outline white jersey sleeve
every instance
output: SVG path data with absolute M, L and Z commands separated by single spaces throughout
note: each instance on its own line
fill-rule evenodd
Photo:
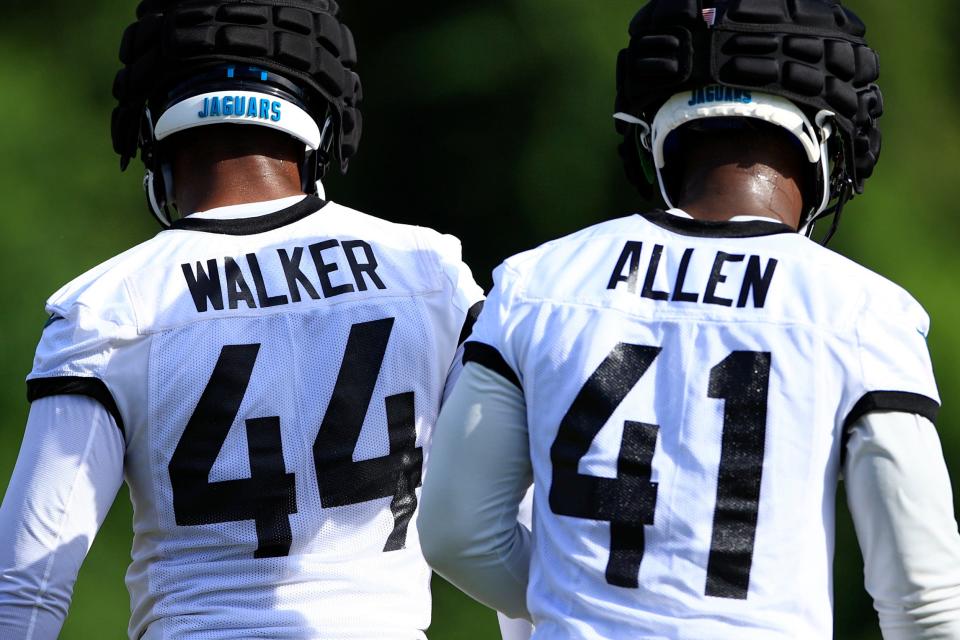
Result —
M 122 483 L 124 446 L 122 435 L 110 414 L 97 400 L 71 395 L 40 399 L 32 404 L 18 460 L 0 509 L 0 637 L 27 640 L 52 640 L 57 637 L 67 613 L 77 573 Z
M 459 319 L 468 317 L 470 321 L 461 332 L 461 343 L 467 336 L 479 311 L 477 304 L 483 300 L 483 291 L 476 283 L 470 269 L 463 261 L 461 242 L 454 236 L 447 234 L 440 234 L 430 230 L 423 230 L 427 237 L 431 238 L 434 251 L 438 257 L 443 274 L 448 282 L 452 292 L 448 313 Z
M 438 309 L 437 313 L 445 313 L 451 316 L 454 323 L 459 322 L 462 326 L 459 334 L 457 352 L 448 372 L 443 397 L 444 402 L 452 390 L 463 368 L 463 345 L 470 334 L 484 303 L 483 291 L 476 283 L 469 267 L 463 262 L 461 243 L 455 236 L 425 230 L 426 235 L 430 238 L 440 261 L 442 272 L 452 291 L 452 304 L 445 309 Z
M 123 395 L 114 393 L 130 372 L 123 370 L 123 360 L 116 357 L 124 348 L 139 338 L 127 292 L 123 286 L 112 287 L 112 296 L 95 296 L 96 304 L 86 297 L 91 287 L 101 275 L 106 280 L 110 279 L 109 262 L 87 275 L 62 288 L 47 301 L 46 310 L 50 314 L 36 351 L 33 368 L 27 379 L 28 401 L 58 395 L 80 395 L 94 398 L 111 414 L 120 430 L 124 428 L 122 414 L 116 400 Z
M 935 424 L 940 405 L 940 399 L 926 342 L 930 326 L 929 317 L 920 305 L 905 291 L 889 283 L 868 290 L 861 313 L 856 322 L 856 359 L 849 364 L 852 375 L 846 376 L 845 403 L 849 408 L 844 420 L 846 430 L 861 417 L 873 411 L 898 411 L 922 416 Z
M 464 362 L 475 362 L 498 374 L 522 390 L 523 384 L 521 375 L 522 367 L 520 360 L 522 353 L 513 340 L 516 336 L 523 340 L 523 334 L 517 329 L 524 319 L 521 315 L 513 312 L 512 305 L 514 295 L 518 285 L 516 281 L 519 275 L 506 263 L 499 266 L 493 273 L 494 285 L 473 328 L 472 332 L 465 344 Z

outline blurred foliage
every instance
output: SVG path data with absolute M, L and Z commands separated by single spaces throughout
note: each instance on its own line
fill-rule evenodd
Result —
M 348 176 L 328 179 L 327 191 L 334 199 L 383 217 L 430 226 L 459 235 L 480 283 L 488 286 L 490 270 L 505 256 L 594 222 L 643 207 L 621 175 L 611 117 L 616 53 L 626 42 L 626 26 L 641 0 L 503 0 L 403 3 L 341 1 L 358 40 L 365 91 L 365 138 Z M 121 176 L 109 139 L 110 91 L 121 30 L 133 19 L 134 0 L 43 1 L 7 0 L 0 28 L 0 189 L 5 207 L 0 220 L 0 249 L 5 261 L 0 293 L 8 306 L 0 349 L 0 398 L 6 419 L 0 438 L 0 478 L 10 477 L 27 411 L 23 383 L 44 318 L 42 301 L 48 294 L 83 271 L 156 232 L 142 200 L 138 167 Z M 960 407 L 953 401 L 960 386 L 960 364 L 950 356 L 960 352 L 960 288 L 954 283 L 960 264 L 954 245 L 960 236 L 960 217 L 955 216 L 960 143 L 954 63 L 958 56 L 956 11 L 950 0 L 927 0 L 921 4 L 848 0 L 869 26 L 871 43 L 881 52 L 887 109 L 883 159 L 865 194 L 851 204 L 834 248 L 905 286 L 925 305 L 934 321 L 930 344 L 945 403 L 940 424 L 947 459 L 955 478 L 960 469 Z M 63 639 L 124 636 L 129 606 L 122 578 L 129 557 L 131 510 L 126 496 L 120 496 L 81 573 Z M 837 638 L 855 640 L 879 639 L 875 614 L 862 586 L 861 560 L 846 508 L 839 507 L 836 561 Z M 494 616 L 437 580 L 433 638 L 497 638 Z

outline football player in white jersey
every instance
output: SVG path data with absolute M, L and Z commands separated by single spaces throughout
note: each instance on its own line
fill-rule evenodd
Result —
M 18 462 L 0 510 L 0 638 L 55 639 L 66 615 L 76 574 L 123 480 L 134 504 L 132 563 L 127 574 L 132 610 L 128 637 L 144 640 L 270 638 L 421 640 L 430 621 L 429 569 L 422 556 L 413 519 L 434 423 L 471 315 L 482 294 L 463 263 L 458 240 L 423 228 L 394 224 L 325 200 L 317 180 L 331 162 L 345 167 L 360 138 L 359 89 L 353 40 L 332 0 L 143 0 L 121 46 L 122 69 L 115 84 L 114 143 L 125 164 L 140 150 L 147 167 L 146 191 L 152 210 L 167 229 L 64 286 L 46 303 L 49 315 L 27 383 L 31 409 Z
M 466 366 L 441 415 L 420 513 L 423 549 L 434 568 L 476 599 L 513 617 L 528 617 L 537 625 L 533 638 L 719 640 L 823 639 L 832 637 L 832 566 L 835 489 L 842 473 L 865 564 L 865 578 L 886 640 L 960 638 L 960 547 L 950 485 L 934 423 L 940 403 L 926 344 L 929 317 L 905 290 L 813 242 L 808 235 L 815 221 L 840 209 L 872 172 L 881 145 L 876 123 L 882 112 L 876 54 L 865 45 L 863 23 L 834 0 L 753 1 L 652 0 L 631 23 L 631 46 L 620 55 L 618 113 L 628 171 L 640 183 L 658 184 L 669 208 L 605 222 L 509 259 L 495 272 L 495 286 L 466 346 Z M 535 488 L 532 532 L 516 523 L 517 506 L 531 481 Z

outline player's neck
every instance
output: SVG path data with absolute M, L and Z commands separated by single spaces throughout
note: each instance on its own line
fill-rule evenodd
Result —
M 299 173 L 298 163 L 289 159 L 271 157 L 264 155 L 247 155 L 240 157 L 223 157 L 212 160 L 208 157 L 199 162 L 177 162 L 174 166 L 174 190 L 178 209 L 185 215 L 221 207 L 273 200 L 303 194 Z
M 678 206 L 696 219 L 711 221 L 725 221 L 737 216 L 753 216 L 769 218 L 797 229 L 804 209 L 802 182 L 806 172 L 806 158 L 794 148 L 793 143 L 783 135 L 755 130 L 747 136 L 738 132 L 725 132 L 699 136 L 687 156 L 681 177 Z
M 769 218 L 797 229 L 803 208 L 803 197 L 799 186 L 795 180 L 788 178 L 769 166 L 745 163 L 716 166 L 700 172 L 695 169 L 687 175 L 686 185 L 679 202 L 680 208 L 696 219 L 710 221 L 726 221 L 736 216 L 753 216 Z

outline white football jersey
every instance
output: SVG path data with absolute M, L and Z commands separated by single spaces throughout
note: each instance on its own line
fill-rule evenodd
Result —
M 266 216 L 224 219 L 214 213 L 193 215 L 70 283 L 48 301 L 49 319 L 28 382 L 30 399 L 65 393 L 96 397 L 112 413 L 126 440 L 125 473 L 134 506 L 134 545 L 127 580 L 132 602 L 130 638 L 210 640 L 244 638 L 419 639 L 430 622 L 429 570 L 422 557 L 414 517 L 432 429 L 466 321 L 482 294 L 461 259 L 459 241 L 427 229 L 394 224 L 319 199 L 309 198 Z
M 830 638 L 832 633 L 832 566 L 835 495 L 846 427 L 869 411 L 904 411 L 934 418 L 940 404 L 926 344 L 929 318 L 905 290 L 771 220 L 705 224 L 663 211 L 606 222 L 508 260 L 495 274 L 496 284 L 466 346 L 466 358 L 499 372 L 524 390 L 535 490 L 533 548 L 528 604 L 540 639 L 753 640 Z

